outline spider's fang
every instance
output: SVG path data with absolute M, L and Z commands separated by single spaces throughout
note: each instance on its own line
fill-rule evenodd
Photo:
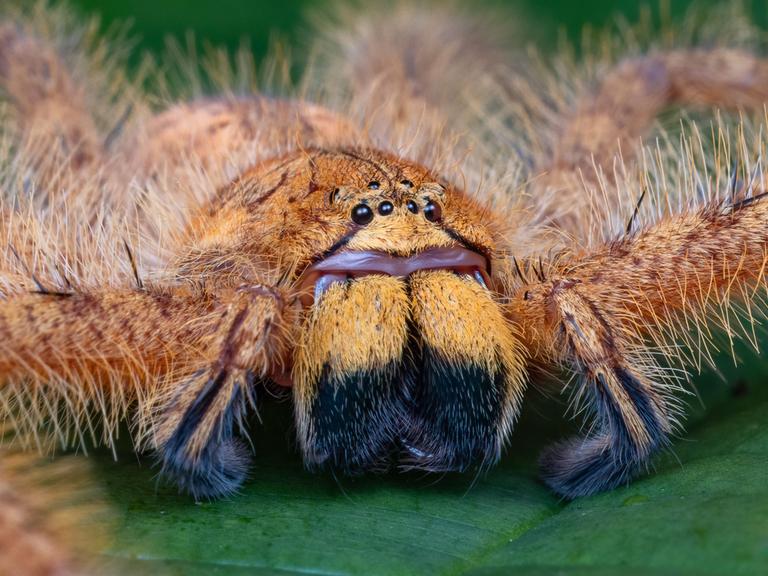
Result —
M 475 270 L 473 274 L 473 278 L 485 289 L 487 290 L 488 288 L 484 277 L 480 270 Z
M 315 283 L 314 292 L 314 300 L 318 301 L 323 294 L 329 287 L 335 283 L 343 283 L 347 281 L 348 277 L 345 273 L 328 273 L 320 276 Z

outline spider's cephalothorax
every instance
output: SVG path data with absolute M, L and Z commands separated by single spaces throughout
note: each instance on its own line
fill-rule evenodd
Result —
M 483 468 L 496 461 L 514 423 L 528 376 L 570 372 L 574 402 L 591 421 L 582 434 L 546 450 L 541 461 L 544 480 L 560 495 L 573 498 L 621 485 L 643 471 L 676 430 L 679 405 L 672 391 L 686 373 L 667 364 L 699 366 L 710 358 L 711 322 L 753 341 L 768 264 L 768 203 L 764 198 L 764 131 L 736 130 L 734 149 L 710 151 L 701 141 L 634 154 L 655 117 L 668 107 L 689 105 L 761 109 L 768 98 L 768 61 L 714 41 L 587 68 L 601 73 L 582 84 L 547 73 L 542 82 L 507 63 L 515 61 L 485 33 L 488 23 L 404 8 L 347 19 L 342 35 L 322 34 L 303 86 L 319 103 L 246 94 L 196 99 L 155 115 L 141 79 L 133 86 L 100 59 L 111 52 L 94 43 L 88 56 L 65 63 L 44 35 L 60 28 L 25 22 L 0 25 L 0 92 L 7 101 L 0 126 L 0 231 L 8 248 L 0 256 L 0 416 L 21 429 L 49 428 L 64 445 L 89 435 L 112 445 L 118 421 L 128 420 L 140 446 L 155 451 L 165 474 L 199 498 L 232 493 L 246 477 L 245 415 L 268 380 L 292 387 L 299 444 L 308 467 L 333 467 L 350 473 L 396 466 L 437 471 Z M 231 77 L 219 58 L 210 81 Z M 713 143 L 727 142 L 730 132 L 723 130 Z M 479 189 L 477 201 L 461 191 Z M 571 88 L 551 95 L 560 83 Z
M 492 291 L 493 265 L 496 249 L 492 224 L 471 200 L 418 165 L 381 152 L 360 149 L 302 151 L 265 162 L 241 176 L 201 213 L 191 234 L 192 254 L 181 266 L 187 275 L 214 276 L 237 264 L 226 262 L 228 255 L 269 261 L 262 272 L 291 294 L 284 305 L 300 307 L 282 375 L 272 377 L 293 385 L 300 443 L 308 466 L 329 465 L 351 472 L 380 467 L 390 453 L 401 451 L 404 466 L 434 470 L 462 470 L 472 464 L 494 463 L 517 412 L 523 381 L 523 351 Z

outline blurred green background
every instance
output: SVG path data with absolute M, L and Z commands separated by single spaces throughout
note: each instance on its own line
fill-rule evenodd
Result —
M 181 38 L 188 30 L 194 31 L 197 38 L 235 48 L 244 37 L 249 40 L 256 54 L 265 55 L 271 37 L 276 34 L 294 44 L 302 44 L 307 29 L 301 23 L 307 8 L 313 9 L 331 3 L 324 0 L 281 0 L 277 1 L 219 0 L 73 0 L 72 3 L 87 12 L 102 14 L 105 26 L 114 21 L 131 21 L 135 32 L 140 36 L 142 48 L 161 51 L 166 35 L 171 34 Z M 585 25 L 601 27 L 613 21 L 618 14 L 634 21 L 642 7 L 649 6 L 658 13 L 660 9 L 669 12 L 673 17 L 682 15 L 692 2 L 688 0 L 652 0 L 648 2 L 638 2 L 631 0 L 591 0 L 582 2 L 570 0 L 465 0 L 466 4 L 481 8 L 485 5 L 508 7 L 512 14 L 518 13 L 534 25 L 522 27 L 531 40 L 544 47 L 551 47 L 562 30 L 575 40 Z M 750 9 L 755 20 L 765 28 L 766 22 L 765 2 L 753 2 Z M 714 4 L 711 0 L 695 2 L 701 5 Z
M 486 574 L 563 575 L 768 574 L 768 364 L 741 348 L 748 366 L 736 370 L 728 356 L 721 356 L 723 375 L 705 375 L 696 379 L 703 401 L 692 400 L 684 438 L 656 463 L 654 473 L 625 488 L 571 503 L 560 501 L 537 480 L 536 457 L 542 447 L 573 429 L 561 416 L 564 406 L 530 393 L 507 455 L 497 469 L 479 480 L 457 475 L 439 480 L 402 475 L 342 480 L 304 472 L 292 435 L 290 403 L 274 401 L 261 409 L 264 425 L 254 430 L 255 458 L 253 474 L 240 495 L 218 503 L 196 503 L 167 486 L 157 485 L 151 457 L 135 457 L 128 448 L 116 463 L 106 450 L 94 458 L 118 518 L 115 542 L 106 555 L 132 573 L 208 574 Z M 301 14 L 319 4 L 308 0 L 253 2 L 242 0 L 70 0 L 88 14 L 101 13 L 105 29 L 113 22 L 131 20 L 141 48 L 159 52 L 168 33 L 180 38 L 191 29 L 198 40 L 235 47 L 246 37 L 257 55 L 263 57 L 274 34 L 299 48 L 307 40 Z M 506 3 L 525 20 L 523 41 L 551 50 L 562 31 L 575 41 L 586 24 L 600 29 L 620 14 L 634 21 L 643 5 L 632 1 L 529 0 Z M 754 20 L 766 28 L 765 2 L 750 6 Z M 668 1 L 671 16 L 680 17 L 691 2 Z M 473 6 L 502 4 L 486 0 Z

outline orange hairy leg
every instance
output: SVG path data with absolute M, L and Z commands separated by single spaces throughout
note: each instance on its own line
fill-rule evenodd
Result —
M 594 169 L 602 170 L 608 183 L 613 179 L 613 163 L 621 152 L 624 163 L 633 155 L 641 137 L 646 133 L 654 120 L 666 108 L 672 106 L 726 107 L 759 110 L 768 99 L 768 61 L 743 50 L 719 48 L 661 53 L 624 61 L 605 75 L 593 94 L 584 98 L 559 130 L 552 149 L 538 159 L 534 171 L 543 175 L 532 181 L 534 198 L 546 188 L 557 190 L 556 202 L 545 208 L 551 210 L 561 206 L 569 206 L 568 213 L 555 218 L 554 226 L 582 239 L 589 228 L 588 216 L 596 210 L 610 210 L 617 208 L 611 193 L 595 198 L 584 195 L 584 181 L 591 187 L 599 185 L 600 177 Z M 608 205 L 600 207 L 607 197 Z
M 12 105 L 22 141 L 28 148 L 50 156 L 54 152 L 59 161 L 69 162 L 75 170 L 96 160 L 101 156 L 101 140 L 92 117 L 88 110 L 85 92 L 72 77 L 52 47 L 24 31 L 20 26 L 13 23 L 2 23 L 0 27 L 0 86 Z
M 174 359 L 171 353 L 179 342 L 199 340 L 201 327 L 182 321 L 185 314 L 203 318 L 213 310 L 213 301 L 201 298 L 189 290 L 166 291 L 162 290 L 143 291 L 115 289 L 108 291 L 45 293 L 12 295 L 0 304 L 0 335 L 3 352 L 0 369 L 5 377 L 31 374 L 43 378 L 58 374 L 74 377 L 84 377 L 93 371 L 100 373 L 129 374 L 136 370 L 146 374 L 157 374 L 169 370 Z
M 741 326 L 745 337 L 751 338 L 752 304 L 765 288 L 765 268 L 768 261 L 768 203 L 760 195 L 731 205 L 716 204 L 666 219 L 644 231 L 611 244 L 587 256 L 564 258 L 561 264 L 554 265 L 547 280 L 516 288 L 509 302 L 510 317 L 519 324 L 535 362 L 562 364 L 577 372 L 576 397 L 588 402 L 596 425 L 586 437 L 573 439 L 553 447 L 542 458 L 543 473 L 550 486 L 565 497 L 577 497 L 623 484 L 647 467 L 652 455 L 667 445 L 677 422 L 673 391 L 674 377 L 659 366 L 653 355 L 668 354 L 673 362 L 687 359 L 669 352 L 668 340 L 681 340 L 700 355 L 708 353 L 701 334 L 709 320 L 723 326 L 730 338 L 739 335 L 736 327 Z M 740 301 L 746 308 L 742 319 L 732 306 Z
M 275 358 L 281 359 L 287 310 L 279 293 L 256 284 L 211 292 L 192 287 L 165 288 L 14 295 L 0 303 L 1 375 L 4 380 L 34 377 L 11 385 L 10 394 L 30 395 L 29 386 L 43 386 L 43 394 L 66 396 L 66 388 L 57 390 L 61 381 L 78 382 L 78 390 L 71 401 L 82 402 L 80 409 L 69 407 L 76 414 L 99 407 L 99 399 L 112 395 L 106 405 L 117 406 L 117 413 L 103 413 L 106 441 L 110 442 L 113 424 L 139 401 L 135 424 L 151 433 L 151 446 L 160 450 L 164 471 L 200 497 L 214 495 L 216 490 L 206 488 L 216 475 L 225 476 L 229 467 L 240 470 L 241 454 L 232 451 L 233 420 L 237 419 L 250 398 L 253 381 L 267 376 Z M 27 412 L 27 427 L 37 428 L 40 414 Z M 154 397 L 151 413 L 146 400 Z M 226 491 L 226 484 L 219 483 L 217 489 Z M 55 406 L 50 415 L 56 425 Z M 135 390 L 128 383 L 137 382 Z

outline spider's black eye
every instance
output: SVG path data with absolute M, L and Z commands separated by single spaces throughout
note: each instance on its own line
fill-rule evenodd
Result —
M 380 183 L 377 181 L 372 181 L 368 183 L 368 188 L 372 190 L 378 190 L 380 187 Z
M 427 203 L 424 208 L 424 215 L 427 220 L 431 222 L 438 222 L 441 220 L 442 212 L 441 207 L 435 203 L 430 200 Z
M 387 216 L 387 215 L 391 214 L 394 208 L 393 204 L 389 201 L 385 201 L 380 203 L 378 207 L 378 213 L 383 216 Z
M 411 200 L 409 200 L 406 204 L 407 209 L 411 212 L 415 214 L 419 212 L 419 208 L 415 201 Z
M 370 207 L 364 204 L 357 204 L 352 210 L 351 217 L 354 222 L 359 225 L 366 225 L 371 222 L 374 216 L 373 212 Z
M 400 184 L 407 188 L 412 188 L 413 186 L 413 182 L 407 179 L 405 179 L 401 181 Z

